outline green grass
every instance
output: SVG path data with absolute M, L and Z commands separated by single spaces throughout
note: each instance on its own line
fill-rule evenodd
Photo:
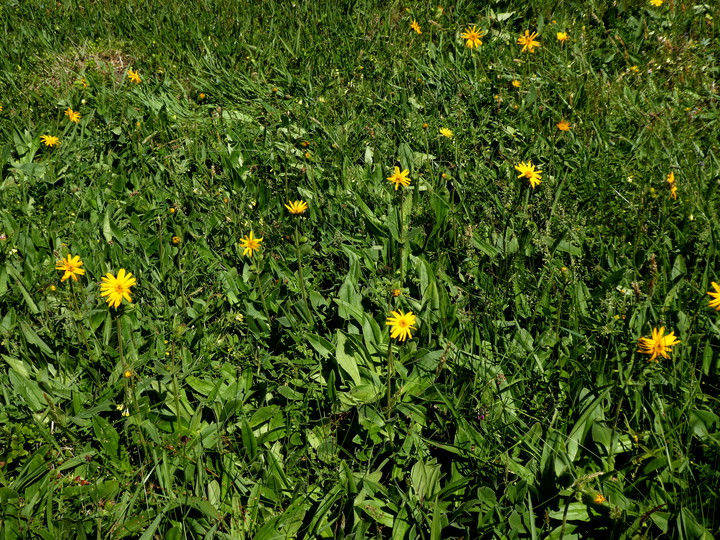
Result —
M 711 3 L 585 2 L 500 2 L 413 6 L 396 2 L 42 1 L 1 4 L 0 119 L 0 532 L 4 538 L 688 538 L 720 536 L 719 374 L 720 324 L 706 294 L 720 278 L 718 32 L 720 10 Z M 110 309 L 100 296 L 100 278 L 122 267 L 138 278 L 130 302 Z M 682 340 L 657 364 L 638 352 L 638 340 L 662 326 Z M 395 310 L 417 314 L 417 327 L 405 343 L 391 339 L 385 320 Z M 55 265 L 68 254 L 81 256 L 87 274 L 61 283 Z M 513 167 L 529 160 L 544 172 L 535 190 Z M 541 45 L 534 54 L 521 53 L 516 37 L 526 30 L 537 31 Z M 487 32 L 479 49 L 468 49 L 459 35 L 471 24 Z M 411 185 L 396 191 L 387 179 L 396 167 L 409 170 Z M 249 258 L 238 241 L 251 232 L 263 239 L 261 249 Z M 308 213 L 292 217 L 283 205 L 299 198 L 309 203 Z M 61 138 L 54 149 L 40 143 L 44 133 Z M 76 126 L 63 114 L 68 106 L 83 116 Z M 670 197 L 669 172 L 675 175 L 678 199 Z M 139 70 L 141 84 L 128 80 L 128 69 Z

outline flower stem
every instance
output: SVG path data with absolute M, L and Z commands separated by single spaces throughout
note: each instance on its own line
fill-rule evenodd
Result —
M 389 421 L 391 415 L 392 397 L 392 379 L 394 372 L 394 363 L 392 343 L 392 338 L 390 338 L 388 346 L 387 363 L 387 404 L 386 417 Z
M 260 261 L 258 260 L 256 263 L 256 279 L 258 290 L 261 300 L 263 307 L 264 312 L 267 321 L 268 329 L 270 329 L 271 325 L 271 321 L 265 295 L 260 277 L 261 269 Z
M 307 293 L 305 285 L 304 276 L 300 246 L 300 238 L 298 226 L 296 224 L 294 237 L 295 243 L 297 263 L 298 263 L 298 278 L 302 296 L 307 313 L 308 321 L 312 326 L 313 321 L 308 301 Z

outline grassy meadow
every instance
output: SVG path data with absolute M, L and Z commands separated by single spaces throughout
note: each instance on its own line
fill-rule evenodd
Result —
M 381 538 L 706 539 L 720 536 L 720 88 L 720 8 L 715 2 L 675 0 L 427 2 L 271 0 L 6 0 L 0 7 L 0 538 L 197 539 Z

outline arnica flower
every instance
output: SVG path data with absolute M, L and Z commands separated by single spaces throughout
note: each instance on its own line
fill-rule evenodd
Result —
M 1 104 L 0 107 L 0 114 L 4 109 L 4 108 Z
M 124 371 L 123 375 L 125 378 L 129 378 L 133 376 L 134 375 L 133 371 L 128 369 Z
M 443 127 L 439 129 L 440 134 L 448 138 L 452 138 L 453 136 L 453 131 L 448 128 Z
M 568 121 L 562 120 L 556 124 L 557 128 L 561 131 L 570 131 L 571 127 L 571 125 Z
M 117 308 L 124 299 L 131 303 L 130 288 L 136 284 L 136 280 L 130 272 L 126 272 L 125 268 L 121 268 L 118 273 L 116 278 L 110 271 L 105 276 L 101 278 L 102 282 L 100 286 L 101 291 L 100 295 L 105 298 L 110 307 Z
M 670 358 L 668 353 L 670 348 L 681 342 L 674 336 L 674 331 L 664 336 L 665 326 L 659 329 L 653 328 L 651 338 L 640 337 L 639 342 L 639 348 L 638 352 L 651 355 L 648 361 L 651 362 L 653 361 L 660 362 L 656 357 L 661 356 L 666 359 Z
M 515 168 L 519 173 L 518 178 L 524 177 L 528 179 L 532 188 L 534 188 L 541 183 L 541 176 L 542 170 L 535 170 L 535 164 L 534 166 L 531 161 L 529 162 L 522 162 L 515 166 Z
M 138 71 L 130 69 L 127 74 L 128 77 L 130 81 L 136 84 L 140 84 L 142 81 Z
M 300 200 L 290 201 L 284 205 L 290 213 L 294 215 L 303 214 L 308 208 L 307 202 Z
M 78 280 L 77 275 L 85 275 L 85 270 L 81 268 L 84 264 L 78 255 L 72 257 L 69 253 L 66 258 L 61 260 L 56 263 L 56 270 L 64 271 L 64 274 L 61 279 L 61 283 L 70 278 L 77 282 Z
M 663 4 L 663 0 L 650 0 L 650 4 L 655 7 L 659 7 Z
M 421 28 L 419 24 L 416 20 L 413 20 L 410 25 L 411 29 L 413 30 L 418 34 L 422 34 Z
M 521 81 L 516 79 L 511 82 L 512 86 L 516 88 L 520 88 L 521 84 Z
M 409 186 L 411 181 L 408 177 L 409 171 L 410 170 L 406 169 L 401 172 L 397 165 L 394 169 L 394 173 L 386 179 L 395 184 L 395 190 L 397 190 L 400 185 L 407 187 Z
M 199 93 L 198 96 L 198 100 L 204 100 L 206 98 L 206 94 L 204 93 Z
M 412 339 L 411 330 L 415 330 L 416 316 L 411 312 L 404 313 L 400 311 L 391 311 L 392 317 L 387 317 L 386 325 L 391 326 L 391 338 L 395 338 L 404 341 L 409 338 Z
M 241 239 L 239 243 L 244 249 L 242 255 L 252 257 L 254 251 L 258 251 L 260 248 L 260 244 L 264 238 L 258 238 L 254 237 L 252 230 L 248 235 Z
M 171 238 L 173 244 L 176 245 L 180 244 L 182 240 L 180 236 L 173 236 L 172 239 Z
M 43 135 L 39 137 L 41 138 L 40 139 L 43 144 L 48 147 L 54 147 L 59 145 L 60 141 L 58 137 L 50 135 Z
M 677 200 L 677 187 L 675 179 L 675 176 L 673 171 L 671 171 L 667 176 L 666 181 L 668 182 L 670 189 L 670 196 L 675 200 Z
M 593 502 L 596 504 L 603 504 L 606 500 L 606 498 L 600 493 L 598 493 L 595 497 Z
M 392 296 L 395 297 L 399 297 L 402 293 L 401 289 L 397 289 L 397 288 L 391 291 Z
M 535 53 L 534 49 L 537 47 L 540 47 L 540 43 L 535 40 L 538 36 L 537 32 L 530 33 L 529 30 L 525 30 L 524 35 L 519 35 L 517 43 L 524 46 L 520 52 L 524 52 Z
M 563 43 L 567 41 L 569 39 L 569 35 L 565 32 L 557 32 L 556 37 L 559 42 Z
M 483 44 L 481 38 L 486 34 L 481 30 L 477 30 L 476 25 L 468 28 L 461 34 L 461 38 L 466 40 L 465 47 L 472 48 L 476 48 Z
M 709 302 L 708 306 L 717 309 L 715 310 L 720 310 L 720 285 L 715 282 L 711 282 L 711 286 L 714 288 L 715 292 L 710 291 L 706 294 L 710 295 L 713 299 Z
M 76 123 L 76 124 L 80 122 L 81 115 L 78 111 L 73 111 L 71 108 L 67 108 L 64 112 L 64 114 L 68 117 L 71 122 Z

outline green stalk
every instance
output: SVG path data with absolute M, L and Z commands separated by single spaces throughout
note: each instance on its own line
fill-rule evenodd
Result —
M 392 379 L 394 372 L 394 364 L 392 344 L 392 338 L 390 338 L 388 346 L 387 363 L 387 406 L 386 417 L 389 421 L 391 415 L 392 395 Z
M 302 262 L 302 258 L 300 250 L 300 240 L 299 229 L 296 223 L 294 238 L 298 268 L 298 278 L 301 292 L 308 316 L 311 320 L 307 321 L 312 325 L 313 320 L 309 306 L 307 293 L 304 280 L 304 275 Z
M 256 279 L 258 291 L 260 296 L 263 307 L 264 313 L 267 319 L 268 329 L 271 325 L 271 321 L 265 295 L 260 277 L 261 269 L 261 261 L 259 257 L 256 263 Z

